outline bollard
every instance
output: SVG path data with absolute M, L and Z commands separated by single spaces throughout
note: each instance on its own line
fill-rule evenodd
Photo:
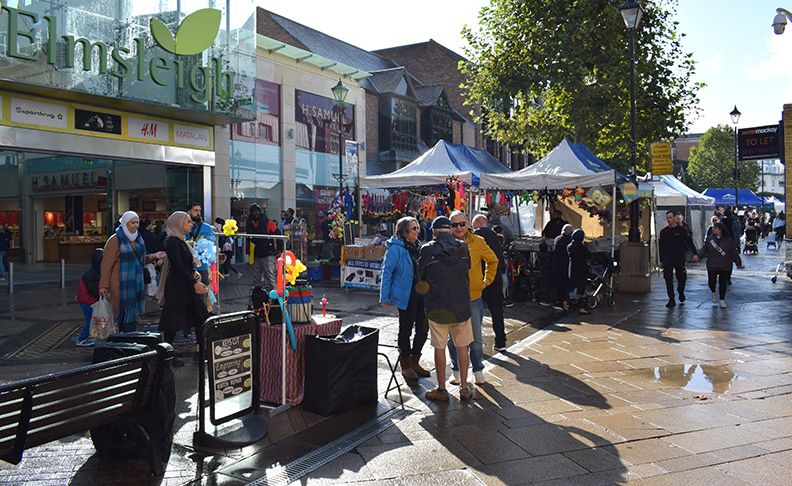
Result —
M 65 259 L 60 259 L 60 268 L 61 284 L 61 288 L 65 288 Z
M 8 274 L 9 281 L 8 279 L 9 285 L 9 294 L 13 294 L 14 284 L 14 264 L 13 262 L 9 262 L 9 270 Z

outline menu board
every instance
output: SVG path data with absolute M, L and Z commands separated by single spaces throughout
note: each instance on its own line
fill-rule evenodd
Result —
M 214 402 L 218 403 L 236 397 L 240 397 L 247 393 L 251 393 L 252 387 L 252 337 L 250 333 L 217 340 L 211 342 L 210 369 L 211 387 L 213 394 Z

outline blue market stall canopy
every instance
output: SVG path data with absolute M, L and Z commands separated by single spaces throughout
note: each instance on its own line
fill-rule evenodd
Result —
M 688 187 L 672 175 L 663 175 L 658 177 L 660 181 L 654 183 L 654 191 L 658 206 L 681 205 L 697 205 L 712 206 L 716 204 L 715 198 L 700 193 Z M 679 196 L 674 196 L 675 192 Z
M 735 206 L 735 189 L 718 188 L 716 189 L 710 188 L 706 188 L 702 194 L 715 198 L 715 204 L 720 205 Z M 762 202 L 760 198 L 753 193 L 750 189 L 739 189 L 738 196 L 739 200 L 737 202 L 743 206 L 761 206 Z
M 416 186 L 441 185 L 445 184 L 448 177 L 453 176 L 458 180 L 474 186 L 479 186 L 479 177 L 483 174 L 500 174 L 513 172 L 483 149 L 476 149 L 463 145 L 451 143 L 441 140 L 431 149 L 404 167 L 391 173 L 382 175 L 361 177 L 360 184 L 362 188 L 396 188 Z
M 592 153 L 582 144 L 572 144 L 565 139 L 557 146 L 538 162 L 519 171 L 508 174 L 485 174 L 481 176 L 480 188 L 495 189 L 548 189 L 561 190 L 565 188 L 603 186 L 610 186 L 616 183 L 626 182 L 627 178 L 609 167 Z

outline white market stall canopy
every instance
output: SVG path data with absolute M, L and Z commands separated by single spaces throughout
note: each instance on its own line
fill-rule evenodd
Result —
M 476 149 L 463 145 L 451 143 L 441 140 L 431 149 L 404 167 L 391 173 L 382 175 L 361 177 L 359 185 L 363 188 L 396 188 L 416 186 L 445 185 L 448 177 L 453 176 L 459 181 L 475 186 L 479 184 L 479 177 L 484 174 L 491 173 L 500 174 L 513 172 L 483 149 Z
M 656 178 L 660 179 L 653 182 L 654 193 L 658 206 L 679 206 L 694 205 L 713 206 L 715 203 L 715 199 L 695 191 L 684 184 L 672 175 L 663 175 Z
M 558 146 L 538 162 L 519 171 L 507 174 L 482 174 L 480 187 L 487 189 L 510 189 L 515 190 L 542 189 L 546 188 L 556 190 L 577 186 L 588 187 L 607 185 L 627 181 L 625 177 L 609 167 L 592 153 L 582 144 L 572 144 L 565 138 Z

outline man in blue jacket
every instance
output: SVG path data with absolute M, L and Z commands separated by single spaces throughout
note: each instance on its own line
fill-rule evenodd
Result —
M 216 241 L 212 226 L 204 222 L 201 217 L 201 205 L 197 203 L 188 204 L 187 212 L 190 216 L 194 224 L 191 232 L 185 234 L 185 238 L 186 242 L 195 248 L 199 240 L 203 239 L 207 239 L 212 242 Z M 200 266 L 194 266 L 195 270 L 201 274 L 202 281 L 205 285 L 210 286 L 209 277 L 209 264 L 201 262 Z

